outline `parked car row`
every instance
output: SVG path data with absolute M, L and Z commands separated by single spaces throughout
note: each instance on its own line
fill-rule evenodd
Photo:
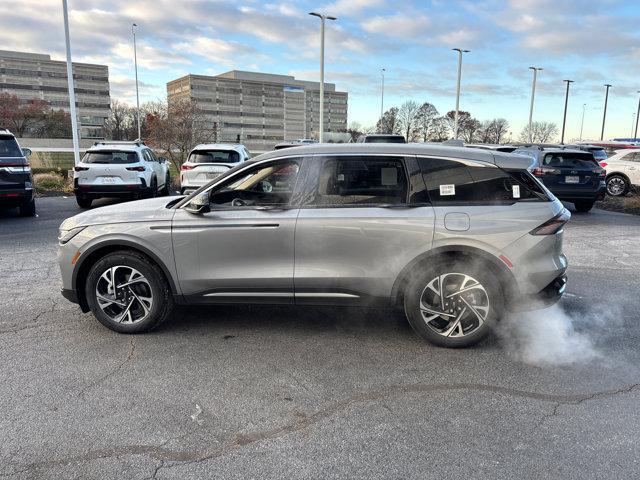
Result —
M 30 149 L 20 147 L 14 135 L 6 129 L 0 129 L 0 206 L 19 208 L 20 216 L 35 216 L 36 212 L 35 196 L 31 169 L 27 159 L 31 153 Z

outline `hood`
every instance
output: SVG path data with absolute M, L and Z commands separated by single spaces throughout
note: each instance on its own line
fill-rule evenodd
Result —
M 66 229 L 82 226 L 137 222 L 162 221 L 170 221 L 175 213 L 174 209 L 166 208 L 167 204 L 174 202 L 179 199 L 176 197 L 160 197 L 156 198 L 133 201 L 101 207 L 86 211 L 67 219 L 62 223 L 62 227 Z

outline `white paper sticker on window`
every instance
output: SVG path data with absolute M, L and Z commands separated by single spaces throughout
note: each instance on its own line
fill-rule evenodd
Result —
M 394 186 L 398 184 L 397 177 L 397 169 L 394 167 L 390 168 L 381 168 L 381 185 L 386 186 Z
M 455 185 L 453 184 L 444 184 L 446 185 L 441 185 L 439 186 L 440 196 L 450 196 L 455 195 Z
M 338 174 L 337 177 L 337 181 L 341 182 L 345 180 L 345 178 L 344 174 Z
M 513 184 L 512 189 L 513 198 L 517 199 L 520 198 L 520 186 L 518 185 L 514 185 Z

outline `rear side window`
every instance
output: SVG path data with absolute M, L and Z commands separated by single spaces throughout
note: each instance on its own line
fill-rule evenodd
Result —
M 191 152 L 188 161 L 192 163 L 238 163 L 240 160 L 240 156 L 237 151 L 223 150 L 199 150 Z
M 608 157 L 604 149 L 593 149 L 595 150 L 591 150 L 591 152 L 596 160 L 600 161 L 605 160 L 608 158 Z
M 19 147 L 17 142 L 14 137 L 10 136 L 0 136 L 0 158 L 17 157 L 22 157 L 22 152 Z
M 82 160 L 83 163 L 106 164 L 123 164 L 136 163 L 139 161 L 136 152 L 126 151 L 102 151 L 98 152 L 87 152 Z
M 419 158 L 419 162 L 427 188 L 430 200 L 435 205 L 466 204 L 511 204 L 517 201 L 546 199 L 544 192 L 534 179 L 529 177 L 526 171 L 508 172 L 497 167 L 489 166 L 474 166 L 451 160 Z
M 403 204 L 407 202 L 408 183 L 406 170 L 401 159 L 390 157 L 336 157 L 324 159 L 321 166 L 314 195 L 311 195 L 305 203 L 309 205 L 324 206 L 362 206 Z
M 556 167 L 576 168 L 583 167 L 581 168 L 587 167 L 592 168 L 596 162 L 592 154 L 572 152 L 559 152 L 555 153 L 548 153 L 544 155 L 542 163 L 543 166 Z

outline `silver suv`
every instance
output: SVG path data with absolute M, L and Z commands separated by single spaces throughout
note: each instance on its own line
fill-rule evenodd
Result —
M 64 220 L 59 233 L 63 294 L 112 330 L 128 333 L 147 331 L 162 323 L 175 304 L 264 303 L 307 305 L 352 305 L 373 306 L 383 303 L 402 307 L 414 331 L 435 344 L 452 347 L 468 346 L 481 340 L 505 311 L 536 307 L 556 302 L 564 292 L 567 261 L 562 252 L 562 230 L 570 215 L 556 198 L 528 172 L 529 158 L 484 150 L 424 144 L 337 144 L 296 147 L 268 153 L 235 167 L 187 197 L 149 199 L 128 204 L 126 210 L 118 205 L 101 208 Z

